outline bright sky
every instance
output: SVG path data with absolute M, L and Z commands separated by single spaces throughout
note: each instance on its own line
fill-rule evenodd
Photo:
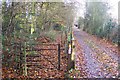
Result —
M 110 12 L 114 18 L 118 19 L 118 3 L 120 0 L 108 0 L 110 4 L 111 8 Z

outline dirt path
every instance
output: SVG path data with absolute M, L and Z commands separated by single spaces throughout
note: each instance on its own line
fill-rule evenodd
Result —
M 113 45 L 112 47 L 108 47 L 112 45 L 109 45 L 103 41 L 102 43 L 99 39 L 98 39 L 88 34 L 87 33 L 77 29 L 78 28 L 73 27 L 75 28 L 73 28 L 74 36 L 80 45 L 83 50 L 84 59 L 86 63 L 85 68 L 86 66 L 87 76 L 89 78 L 112 78 L 117 77 L 118 73 L 117 69 L 118 67 L 117 68 L 118 64 L 118 60 L 117 49 L 113 48 Z M 77 64 L 76 65 L 77 67 Z

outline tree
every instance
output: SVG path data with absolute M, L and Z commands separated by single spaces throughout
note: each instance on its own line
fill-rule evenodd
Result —
M 84 25 L 84 18 L 83 17 L 79 17 L 78 22 L 78 28 L 79 28 L 83 29 Z
M 106 19 L 107 11 L 108 7 L 106 3 L 100 2 L 89 2 L 87 3 L 86 4 L 85 20 L 85 25 L 84 30 L 90 33 L 91 34 L 93 34 L 98 35 L 100 32 L 99 28 L 100 29 L 101 29 L 105 23 Z

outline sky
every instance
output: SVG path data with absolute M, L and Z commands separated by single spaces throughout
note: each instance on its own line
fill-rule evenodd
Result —
M 111 7 L 110 12 L 111 13 L 113 18 L 118 18 L 118 3 L 120 0 L 108 0 L 110 4 Z

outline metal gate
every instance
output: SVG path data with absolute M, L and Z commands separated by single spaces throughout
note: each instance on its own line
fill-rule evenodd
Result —
M 60 49 L 60 44 L 52 43 L 48 43 L 50 44 L 26 44 L 24 48 L 25 48 L 24 51 L 24 67 L 23 71 L 25 72 L 22 72 L 26 75 L 31 75 L 29 74 L 33 71 L 37 71 L 41 69 L 55 69 L 60 70 L 60 54 L 61 50 L 62 50 L 64 49 Z

